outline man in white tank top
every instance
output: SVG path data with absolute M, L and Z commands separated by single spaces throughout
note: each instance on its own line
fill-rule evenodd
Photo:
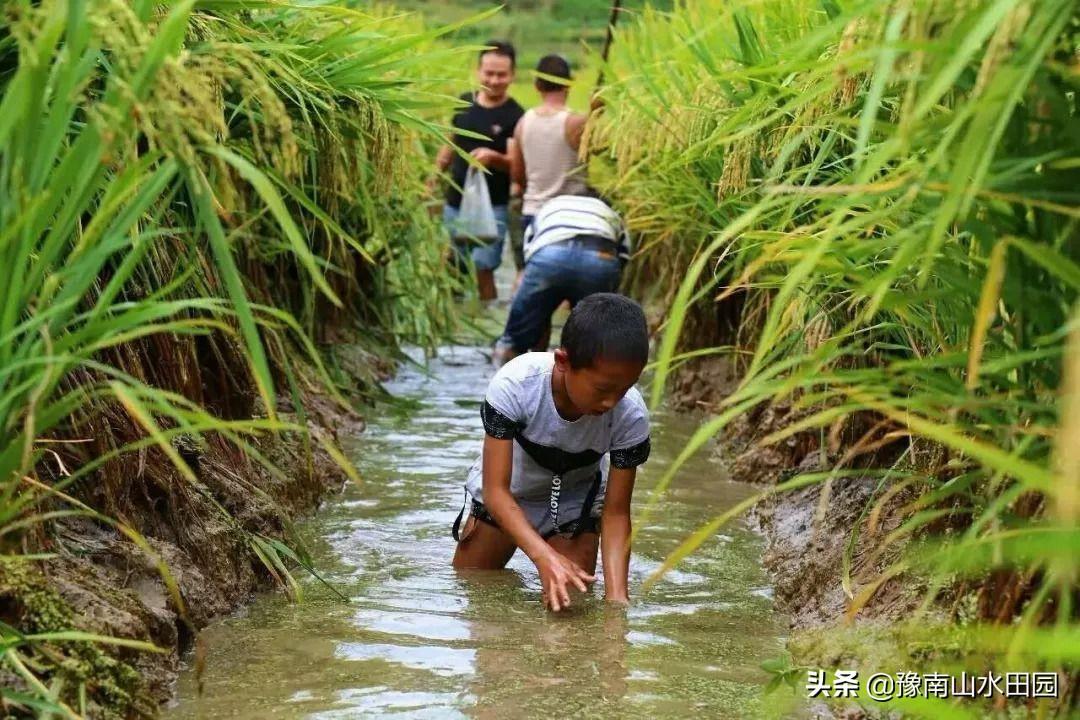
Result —
M 546 201 L 560 195 L 578 195 L 586 192 L 586 169 L 579 159 L 579 147 L 587 117 L 568 109 L 567 100 L 571 76 L 569 64 L 560 55 L 546 55 L 537 64 L 535 86 L 542 100 L 540 105 L 527 111 L 517 125 L 510 151 L 511 179 L 523 188 L 522 235 Z

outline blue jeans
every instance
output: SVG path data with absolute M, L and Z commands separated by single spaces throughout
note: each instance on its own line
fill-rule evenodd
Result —
M 614 292 L 618 287 L 622 267 L 622 263 L 613 252 L 609 253 L 588 247 L 580 240 L 569 240 L 540 248 L 527 260 L 521 282 L 512 302 L 510 313 L 502 336 L 497 346 L 521 353 L 534 349 L 548 328 L 553 313 L 564 300 L 569 301 L 572 306 L 587 296 L 599 292 Z
M 462 266 L 467 264 L 467 260 L 470 256 L 473 264 L 477 270 L 494 270 L 500 265 L 508 222 L 508 205 L 493 206 L 498 233 L 498 237 L 487 244 L 452 241 L 457 261 Z M 450 231 L 453 238 L 452 227 L 458 216 L 460 209 L 444 204 L 443 211 L 443 223 Z

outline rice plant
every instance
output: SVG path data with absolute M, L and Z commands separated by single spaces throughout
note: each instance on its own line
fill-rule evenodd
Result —
M 760 440 L 769 445 L 806 431 L 820 434 L 824 465 L 767 491 L 821 482 L 827 491 L 838 476 L 883 477 L 871 515 L 902 491 L 909 494 L 900 529 L 885 538 L 853 526 L 852 539 L 887 557 L 890 546 L 907 543 L 906 552 L 877 579 L 860 583 L 843 576 L 852 616 L 893 576 L 919 577 L 927 586 L 921 622 L 939 631 L 935 658 L 954 667 L 1059 671 L 1063 698 L 1032 703 L 1029 712 L 1066 714 L 1076 695 L 1078 551 L 1080 547 L 1076 345 L 1080 336 L 1080 119 L 1077 114 L 1080 8 L 1073 0 L 839 2 L 831 0 L 714 1 L 682 3 L 670 14 L 650 13 L 618 33 L 603 110 L 589 128 L 592 147 L 615 168 L 605 189 L 619 200 L 640 240 L 633 283 L 667 306 L 652 398 L 658 403 L 673 369 L 690 358 L 734 350 L 743 378 L 685 450 L 685 459 L 742 414 L 766 402 L 788 402 L 800 412 L 799 421 Z M 926 704 L 897 700 L 891 706 L 927 717 L 968 716 L 969 709 L 943 700 Z M 730 512 L 691 538 L 667 563 L 669 567 L 712 536 Z M 966 639 L 959 657 L 949 654 L 955 634 L 938 624 L 946 596 L 957 600 L 944 611 Z M 728 314 L 737 320 L 729 333 L 716 322 Z M 660 483 L 677 482 L 678 462 Z M 830 449 L 830 439 L 846 434 L 847 443 Z
M 385 10 L 370 13 L 332 5 L 229 1 L 11 0 L 0 15 L 0 368 L 0 583 L 17 594 L 8 600 L 38 627 L 19 627 L 0 617 L 0 700 L 7 709 L 75 717 L 104 706 L 129 715 L 155 712 L 121 684 L 104 682 L 95 672 L 123 673 L 93 643 L 154 650 L 147 642 L 103 638 L 74 630 L 65 611 L 33 613 L 27 597 L 43 597 L 36 568 L 56 556 L 47 542 L 51 525 L 79 516 L 121 533 L 157 561 L 176 611 L 185 618 L 183 596 L 139 527 L 139 512 L 121 523 L 129 487 L 146 467 L 173 503 L 195 493 L 216 509 L 273 577 L 298 592 L 291 569 L 308 565 L 302 551 L 248 529 L 207 488 L 197 463 L 207 445 L 226 445 L 244 461 L 281 474 L 262 450 L 266 436 L 291 431 L 320 444 L 348 473 L 356 474 L 333 442 L 307 427 L 301 398 L 314 389 L 343 401 L 316 345 L 337 330 L 359 330 L 369 348 L 393 349 L 402 340 L 430 345 L 453 327 L 452 280 L 442 271 L 442 240 L 423 207 L 424 138 L 443 134 L 427 117 L 448 115 L 451 102 L 438 94 L 438 65 L 455 52 L 432 44 L 438 34 Z M 124 465 L 135 452 L 137 474 Z

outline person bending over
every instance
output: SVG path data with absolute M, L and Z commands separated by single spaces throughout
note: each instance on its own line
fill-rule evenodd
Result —
M 526 231 L 524 242 L 525 268 L 502 334 L 495 346 L 493 361 L 497 365 L 530 350 L 547 350 L 552 314 L 565 300 L 572 306 L 592 293 L 615 291 L 619 285 L 622 269 L 630 255 L 629 239 L 619 214 L 602 200 L 593 196 L 561 195 L 546 202 Z
M 594 577 L 598 548 L 602 553 L 606 599 L 616 603 L 628 603 L 627 581 L 630 552 L 630 505 L 637 467 L 646 461 L 651 450 L 648 411 L 635 385 L 647 361 L 648 345 L 646 321 L 641 307 L 631 299 L 612 293 L 597 293 L 582 300 L 572 311 L 562 331 L 561 344 L 554 352 L 526 353 L 505 364 L 490 381 L 481 411 L 485 432 L 481 454 L 468 473 L 465 488 L 473 503 L 462 528 L 463 507 L 452 529 L 457 545 L 453 561 L 454 568 L 498 569 L 504 567 L 518 547 L 530 558 L 538 570 L 545 605 L 555 611 L 569 606 L 571 586 L 584 592 Z

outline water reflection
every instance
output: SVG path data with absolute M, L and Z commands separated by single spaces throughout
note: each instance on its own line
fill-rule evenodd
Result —
M 454 572 L 449 525 L 462 500 L 461 483 L 479 445 L 482 430 L 475 404 L 491 368 L 474 348 L 449 348 L 432 366 L 432 374 L 406 371 L 391 385 L 394 393 L 417 400 L 410 409 L 375 413 L 367 433 L 348 444 L 366 482 L 331 502 L 302 529 L 317 565 L 348 601 L 340 601 L 311 581 L 306 602 L 294 606 L 278 596 L 262 596 L 248 609 L 203 631 L 211 650 L 202 698 L 190 673 L 181 676 L 178 703 L 165 714 L 171 720 L 202 718 L 336 718 L 401 717 L 543 718 L 577 716 L 605 718 L 751 717 L 761 711 L 759 661 L 779 654 L 783 627 L 774 615 L 768 586 L 760 568 L 758 539 L 738 526 L 727 528 L 643 596 L 641 583 L 690 532 L 754 490 L 725 480 L 705 457 L 691 462 L 635 544 L 630 570 L 631 608 L 624 610 L 605 605 L 600 584 L 563 614 L 552 615 L 542 608 L 536 570 L 520 552 L 503 572 Z M 640 475 L 634 507 L 641 508 L 647 492 L 695 428 L 691 421 L 659 416 L 653 456 Z
M 460 571 L 469 601 L 471 637 L 476 646 L 475 673 L 469 686 L 476 703 L 469 713 L 474 718 L 540 717 L 564 717 L 581 712 L 592 715 L 605 710 L 605 716 L 619 717 L 621 704 L 628 691 L 626 656 L 628 648 L 629 623 L 625 609 L 608 605 L 597 597 L 576 595 L 569 610 L 554 616 L 542 610 L 539 592 L 516 571 Z

